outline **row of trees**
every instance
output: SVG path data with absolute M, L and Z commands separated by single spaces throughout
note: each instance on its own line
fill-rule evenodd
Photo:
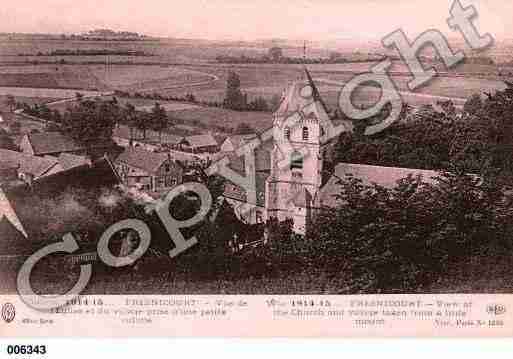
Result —
M 156 131 L 161 135 L 167 127 L 171 125 L 172 123 L 165 110 L 159 103 L 155 103 L 150 112 L 138 111 L 132 104 L 128 103 L 124 106 L 120 105 L 114 96 L 111 100 L 89 99 L 78 96 L 77 102 L 71 106 L 62 114 L 57 110 L 52 110 L 45 104 L 36 104 L 32 106 L 25 104 L 21 104 L 24 113 L 46 120 L 56 125 L 52 127 L 66 134 L 78 141 L 87 145 L 87 146 L 100 140 L 109 140 L 112 136 L 113 130 L 117 124 L 124 124 L 128 125 L 133 129 L 138 129 L 143 132 L 143 136 L 146 137 L 146 131 L 150 129 Z
M 337 52 L 331 52 L 327 58 L 316 58 L 292 57 L 284 56 L 282 47 L 273 47 L 269 49 L 267 54 L 262 56 L 254 56 L 252 57 L 244 55 L 237 56 L 225 55 L 216 56 L 216 61 L 220 63 L 241 64 L 311 64 L 331 64 L 352 63 L 359 62 L 380 61 L 384 59 L 385 55 L 373 55 L 369 54 L 364 56 L 359 59 L 353 58 L 346 58 L 341 54 Z

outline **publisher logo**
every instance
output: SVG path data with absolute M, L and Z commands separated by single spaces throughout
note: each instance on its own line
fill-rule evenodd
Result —
M 504 305 L 500 304 L 491 304 L 487 306 L 487 313 L 489 314 L 496 315 L 500 315 L 505 313 L 506 311 L 506 309 Z
M 6 303 L 2 306 L 1 313 L 2 318 L 5 322 L 9 323 L 13 321 L 15 317 L 15 313 L 16 314 L 14 305 L 10 303 Z

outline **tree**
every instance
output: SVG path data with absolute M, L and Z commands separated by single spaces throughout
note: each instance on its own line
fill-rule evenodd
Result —
M 495 177 L 484 173 L 480 177 L 467 174 L 464 167 L 454 166 L 451 172 L 443 171 L 433 183 L 426 183 L 420 178 L 408 177 L 401 180 L 392 189 L 376 185 L 366 185 L 360 179 L 350 176 L 339 179 L 340 193 L 336 196 L 339 204 L 334 208 L 324 208 L 316 218 L 314 225 L 315 231 L 307 234 L 312 244 L 309 255 L 313 267 L 321 270 L 334 278 L 342 277 L 350 281 L 346 284 L 353 293 L 360 291 L 371 292 L 398 292 L 423 290 L 444 275 L 450 265 L 458 265 L 472 256 L 477 256 L 491 248 L 506 247 L 509 241 L 507 233 L 511 230 L 513 204 L 506 194 L 506 188 L 498 183 Z
M 330 62 L 334 62 L 340 60 L 342 58 L 342 54 L 339 52 L 333 51 L 335 52 L 331 52 L 329 55 Z
M 123 121 L 129 128 L 130 134 L 130 145 L 132 145 L 132 142 L 134 138 L 134 131 L 137 127 L 137 113 L 135 108 L 131 103 L 127 103 L 122 111 L 122 115 Z
M 10 94 L 8 94 L 7 96 L 6 94 L 5 104 L 9 109 L 9 111 L 13 112 L 16 106 L 16 101 L 14 96 Z
M 465 103 L 463 109 L 464 113 L 468 114 L 469 115 L 476 115 L 482 108 L 483 105 L 480 94 L 473 94 Z
M 136 128 L 141 131 L 143 132 L 143 138 L 146 139 L 146 132 L 150 127 L 151 129 L 151 114 L 146 111 L 146 110 L 142 110 L 144 111 L 137 112 L 135 119 Z
M 227 80 L 227 84 L 225 97 L 224 102 L 224 107 L 231 109 L 240 111 L 246 109 L 247 105 L 246 98 L 241 91 L 241 84 L 239 76 L 233 71 L 229 71 Z
M 120 121 L 120 108 L 114 101 L 88 100 L 83 100 L 68 109 L 64 116 L 62 131 L 74 139 L 78 142 L 83 144 L 89 151 L 94 143 L 111 139 L 114 127 Z
M 168 119 L 167 114 L 165 110 L 159 103 L 155 103 L 155 104 L 152 109 L 150 116 L 151 120 L 151 128 L 159 133 L 159 142 L 161 142 L 161 137 L 163 129 L 164 131 L 168 126 Z
M 275 62 L 279 62 L 283 57 L 283 52 L 282 48 L 278 47 L 273 47 L 269 49 L 268 54 L 272 61 Z

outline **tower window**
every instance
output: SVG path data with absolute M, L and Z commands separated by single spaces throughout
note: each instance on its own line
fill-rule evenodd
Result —
M 292 153 L 291 158 L 291 169 L 303 169 L 303 156 L 300 152 L 296 151 Z
M 288 140 L 290 140 L 291 132 L 289 127 L 288 127 L 286 128 L 285 129 L 285 138 Z
M 302 132 L 302 139 L 304 140 L 308 140 L 309 138 L 309 132 L 308 127 L 303 127 Z

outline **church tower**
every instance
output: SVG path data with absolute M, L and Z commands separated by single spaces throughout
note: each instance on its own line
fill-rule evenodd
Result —
M 266 204 L 268 218 L 274 217 L 281 221 L 290 218 L 294 220 L 294 231 L 304 235 L 308 224 L 312 202 L 320 188 L 321 184 L 323 166 L 321 152 L 322 123 L 329 120 L 326 108 L 310 75 L 305 67 L 306 81 L 297 81 L 286 91 L 279 107 L 273 116 L 274 147 L 271 153 L 271 172 L 266 183 Z

